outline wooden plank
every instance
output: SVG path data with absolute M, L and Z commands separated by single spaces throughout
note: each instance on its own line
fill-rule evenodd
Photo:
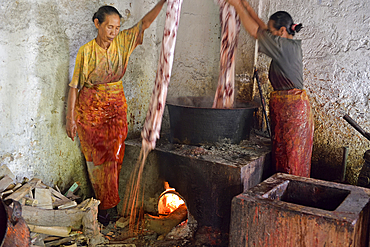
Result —
M 5 175 L 0 181 L 0 193 L 6 190 L 9 186 L 10 185 L 13 183 L 13 179 L 7 175 Z
M 63 205 L 70 205 L 74 204 L 73 201 L 68 198 L 62 194 L 58 191 L 54 189 L 49 187 L 49 189 L 51 193 L 55 199 L 53 202 L 53 207 L 58 207 L 58 208 Z
M 71 232 L 71 227 L 50 226 L 48 227 L 28 224 L 29 229 L 33 232 L 45 234 L 54 236 L 67 237 L 68 237 L 70 232 Z
M 67 227 L 69 226 L 76 230 L 80 229 L 85 212 L 77 208 L 56 210 L 44 209 L 28 206 L 22 206 L 22 216 L 27 223 L 32 225 L 49 226 L 62 226 Z
M 64 209 L 71 208 L 77 206 L 77 203 L 75 201 L 72 201 L 68 202 L 62 205 L 58 206 L 58 209 Z
M 72 237 L 68 237 L 56 240 L 55 240 L 48 242 L 45 243 L 45 247 L 57 246 L 61 246 L 62 244 L 67 243 L 76 239 L 76 236 Z M 72 245 L 67 245 L 70 246 Z
M 72 201 L 68 199 L 69 200 L 60 200 L 59 198 L 55 200 L 54 200 L 52 204 L 54 209 L 55 208 L 66 204 L 68 204 L 72 202 Z
M 41 183 L 41 180 L 36 178 L 33 178 L 31 181 L 25 184 L 20 188 L 16 191 L 10 195 L 5 198 L 8 199 L 12 199 L 18 201 L 23 197 L 28 194 L 31 190 L 37 186 L 37 184 Z
M 49 189 L 35 188 L 35 198 L 38 202 L 37 207 L 47 209 L 53 209 L 51 195 L 51 193 Z
M 7 175 L 11 178 L 13 179 L 13 182 L 16 178 L 15 176 L 11 171 L 6 165 L 2 165 L 1 167 L 0 165 L 0 178 L 1 178 Z
M 71 200 L 69 199 L 65 196 L 56 190 L 50 187 L 49 188 L 49 189 L 52 195 L 62 200 L 69 201 Z

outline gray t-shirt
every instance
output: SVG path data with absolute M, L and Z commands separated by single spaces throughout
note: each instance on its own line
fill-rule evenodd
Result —
M 259 51 L 263 53 L 272 58 L 269 73 L 269 78 L 274 90 L 288 90 L 296 88 L 299 89 L 303 89 L 303 70 L 302 57 L 301 40 L 294 40 L 272 35 L 268 30 L 258 29 L 257 36 L 259 44 Z

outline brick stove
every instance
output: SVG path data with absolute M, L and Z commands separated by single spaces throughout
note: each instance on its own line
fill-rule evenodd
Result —
M 252 188 L 235 197 L 232 202 L 232 211 L 230 231 L 230 247 L 253 246 L 290 246 L 294 247 L 307 246 L 364 247 L 369 246 L 369 230 L 370 190 L 354 186 L 278 173 Z
M 197 222 L 198 228 L 207 227 L 217 230 L 227 234 L 229 230 L 231 206 L 232 198 L 247 189 L 259 183 L 270 175 L 270 144 L 269 139 L 257 136 L 252 134 L 250 139 L 242 142 L 238 145 L 234 144 L 216 144 L 212 146 L 195 146 L 179 144 L 174 144 L 161 140 L 157 144 L 157 148 L 150 153 L 144 168 L 142 183 L 144 187 L 144 211 L 154 213 L 157 207 L 156 200 L 163 190 L 163 181 L 167 181 L 185 199 L 189 212 Z M 131 171 L 134 166 L 141 147 L 141 139 L 126 140 L 126 151 L 120 181 L 121 187 L 126 185 Z M 121 198 L 124 198 L 124 194 L 120 194 Z M 123 187 L 121 193 L 125 192 Z

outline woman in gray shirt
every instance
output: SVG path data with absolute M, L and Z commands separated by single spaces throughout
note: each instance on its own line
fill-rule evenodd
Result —
M 233 5 L 240 17 L 242 23 L 247 32 L 248 32 L 259 41 L 259 51 L 269 56 L 272 60 L 269 71 L 269 79 L 274 89 L 271 95 L 269 105 L 272 133 L 272 156 L 276 172 L 283 172 L 299 176 L 310 177 L 311 161 L 313 141 L 314 125 L 312 112 L 308 97 L 303 87 L 302 56 L 301 41 L 293 39 L 294 34 L 302 29 L 302 24 L 294 24 L 292 18 L 287 12 L 281 11 L 274 13 L 270 18 L 267 25 L 260 19 L 246 0 L 227 0 L 229 4 Z

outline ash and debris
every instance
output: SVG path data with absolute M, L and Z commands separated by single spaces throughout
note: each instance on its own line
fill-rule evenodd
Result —
M 230 163 L 234 165 L 243 165 L 246 163 L 257 159 L 263 155 L 271 151 L 271 139 L 263 135 L 257 134 L 257 131 L 252 131 L 250 135 L 249 139 L 241 141 L 241 143 L 237 144 L 232 144 L 229 139 L 224 139 L 211 145 L 204 144 L 206 145 L 197 146 L 182 144 L 171 144 L 164 140 L 158 143 L 157 148 L 163 151 L 168 151 L 173 152 L 178 154 L 201 159 L 209 159 L 221 162 L 225 162 Z
M 140 228 L 138 233 L 134 233 L 130 230 L 128 225 L 121 227 L 114 222 L 110 222 L 108 226 L 101 226 L 101 232 L 105 237 L 108 243 L 99 245 L 95 247 L 111 246 L 116 244 L 117 246 L 138 247 L 212 247 L 219 247 L 228 246 L 228 235 L 209 227 L 204 227 L 197 229 L 193 229 L 189 227 L 188 220 L 185 220 L 174 228 L 167 235 L 161 235 L 153 231 L 144 228 Z

